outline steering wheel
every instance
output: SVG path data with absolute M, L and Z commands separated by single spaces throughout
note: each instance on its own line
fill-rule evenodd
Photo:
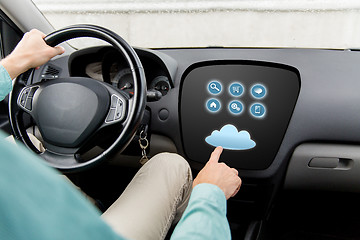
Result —
M 65 172 L 70 172 L 84 170 L 101 162 L 108 158 L 111 153 L 124 150 L 135 135 L 144 113 L 146 102 L 146 80 L 142 65 L 134 49 L 123 39 L 115 33 L 102 27 L 91 25 L 74 25 L 56 31 L 46 36 L 45 40 L 51 47 L 71 39 L 81 37 L 91 37 L 100 39 L 109 43 L 121 53 L 126 60 L 131 72 L 134 83 L 134 95 L 131 97 L 122 91 L 106 83 L 84 77 L 64 77 L 47 81 L 34 80 L 35 84 L 28 84 L 31 77 L 36 76 L 33 69 L 21 75 L 15 80 L 12 92 L 9 97 L 9 114 L 11 127 L 15 138 L 21 141 L 29 148 L 41 156 L 51 166 Z M 116 129 L 117 134 L 106 146 L 105 150 L 86 160 L 79 157 L 82 150 L 88 146 L 90 142 L 96 142 L 100 132 L 107 128 Z M 42 152 L 36 149 L 26 132 L 24 120 L 24 113 L 30 114 L 39 129 L 43 140 L 43 144 L 46 150 Z

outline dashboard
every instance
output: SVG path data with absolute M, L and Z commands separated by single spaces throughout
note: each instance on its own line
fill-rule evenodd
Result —
M 224 147 L 221 161 L 238 170 L 243 181 L 242 194 L 238 195 L 228 204 L 242 207 L 243 214 L 253 218 L 260 218 L 266 215 L 277 192 L 280 188 L 322 190 L 360 192 L 356 179 L 360 171 L 360 154 L 358 150 L 360 139 L 360 109 L 356 103 L 360 101 L 360 80 L 360 70 L 357 65 L 360 60 L 360 53 L 356 51 L 309 49 L 271 49 L 204 48 L 200 49 L 161 49 L 153 50 L 135 49 L 143 65 L 148 88 L 146 109 L 149 115 L 150 154 L 165 151 L 175 151 L 185 157 L 195 171 L 203 167 L 214 147 L 220 145 Z M 122 57 L 112 47 L 102 46 L 77 51 L 70 55 L 56 59 L 35 73 L 45 77 L 54 72 L 60 76 L 75 76 L 88 77 L 105 82 L 127 93 L 131 99 L 133 82 L 128 67 Z

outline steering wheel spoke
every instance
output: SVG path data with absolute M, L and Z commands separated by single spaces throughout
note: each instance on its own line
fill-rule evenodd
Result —
M 35 85 L 37 86 L 27 86 L 22 89 L 17 100 L 17 103 L 20 108 L 26 112 L 28 112 L 30 115 L 32 111 L 32 105 L 34 96 L 37 89 L 39 89 L 39 86 Z
M 110 107 L 104 122 L 105 126 L 123 122 L 126 119 L 128 110 L 128 99 L 124 96 L 118 92 L 113 90 L 111 91 L 110 89 L 111 94 L 110 101 Z

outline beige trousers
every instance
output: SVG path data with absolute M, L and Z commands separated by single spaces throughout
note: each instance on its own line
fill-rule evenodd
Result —
M 168 153 L 161 153 L 150 159 L 137 173 L 119 198 L 110 207 L 102 216 L 103 218 L 116 232 L 130 240 L 161 240 L 165 238 L 168 231 L 172 224 L 179 221 L 187 205 L 192 189 L 192 176 L 190 167 L 185 159 L 176 154 Z M 31 133 L 29 136 L 39 151 L 43 150 L 42 144 Z M 7 138 L 10 142 L 15 142 L 13 136 Z
M 172 223 L 176 223 L 180 218 L 186 207 L 189 199 L 192 187 L 192 176 L 190 168 L 187 162 L 180 156 L 176 154 L 162 153 L 155 156 L 142 167 L 134 177 L 122 194 L 102 216 L 105 221 L 119 234 L 131 240 L 159 240 L 164 239 Z

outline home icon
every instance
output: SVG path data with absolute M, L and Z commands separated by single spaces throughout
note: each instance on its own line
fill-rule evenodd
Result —
M 208 110 L 209 111 L 214 113 L 215 112 L 219 111 L 221 107 L 221 104 L 219 100 L 215 99 L 211 99 L 207 101 L 206 106 Z
M 216 109 L 217 108 L 217 104 L 214 102 L 213 101 L 210 105 L 210 108 L 215 108 Z

